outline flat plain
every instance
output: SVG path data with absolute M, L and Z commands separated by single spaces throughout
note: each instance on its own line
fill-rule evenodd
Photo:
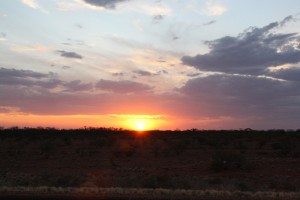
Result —
M 59 130 L 51 128 L 18 128 L 0 129 L 0 197 L 5 198 L 15 198 L 88 199 L 229 199 L 300 199 L 300 131 L 271 130 L 265 131 L 257 131 L 249 129 L 241 130 L 223 130 L 215 131 L 209 130 L 161 131 L 157 130 L 140 132 L 110 128 L 88 128 L 68 130 Z

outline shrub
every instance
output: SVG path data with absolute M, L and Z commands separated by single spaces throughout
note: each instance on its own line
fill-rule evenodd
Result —
M 63 174 L 65 175 L 50 174 L 46 172 L 42 174 L 41 175 L 39 183 L 41 185 L 49 186 L 62 187 L 74 187 L 79 186 L 83 183 L 84 179 L 85 179 L 83 175 L 78 174 L 74 175 L 69 175 Z
M 294 144 L 291 142 L 287 140 L 283 140 L 283 141 L 276 142 L 272 144 L 272 148 L 277 151 L 276 152 L 277 156 L 281 157 L 285 157 L 289 155 L 294 152 L 295 148 L 295 144 Z
M 242 169 L 245 163 L 245 158 L 243 155 L 239 154 L 223 152 L 218 152 L 213 156 L 212 161 L 210 164 L 210 169 L 216 172 L 220 172 L 225 170 L 229 170 Z
M 115 145 L 113 149 L 112 150 L 113 155 L 116 157 L 118 157 L 124 155 L 124 156 L 131 157 L 136 151 L 136 147 L 132 144 L 128 143 L 130 142 L 122 141 Z

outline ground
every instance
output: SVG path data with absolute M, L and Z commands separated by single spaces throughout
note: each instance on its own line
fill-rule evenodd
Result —
M 11 128 L 0 130 L 0 154 L 1 158 L 0 167 L 0 194 L 24 194 L 28 193 L 33 194 L 38 192 L 44 195 L 49 194 L 82 194 L 115 195 L 136 196 L 140 195 L 160 197 L 173 196 L 178 198 L 203 196 L 221 199 L 227 198 L 232 199 L 233 195 L 245 198 L 255 199 L 265 195 L 263 199 L 279 197 L 299 198 L 300 186 L 300 131 L 285 131 L 281 130 L 259 131 L 254 131 L 250 129 L 225 131 L 201 131 L 197 130 L 177 131 L 152 131 L 138 132 L 115 129 L 95 128 L 89 128 L 74 130 L 58 130 L 50 128 L 26 129 Z M 103 189 L 111 189 L 109 193 L 103 193 Z

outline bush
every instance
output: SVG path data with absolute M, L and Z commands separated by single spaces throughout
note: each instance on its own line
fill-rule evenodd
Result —
M 130 157 L 136 152 L 136 147 L 132 144 L 126 141 L 122 141 L 117 144 L 116 144 L 112 150 L 112 152 L 115 157 L 125 156 Z
M 62 187 L 73 187 L 80 186 L 84 181 L 84 176 L 79 174 L 73 175 L 65 175 L 50 174 L 46 172 L 42 174 L 41 175 L 39 185 L 47 186 Z
M 292 143 L 292 142 L 285 140 L 287 141 L 281 141 L 273 143 L 272 146 L 273 149 L 277 151 L 276 152 L 277 156 L 281 157 L 285 157 L 288 156 L 294 152 L 295 148 L 295 144 Z
M 239 154 L 223 152 L 218 152 L 213 156 L 212 161 L 210 165 L 210 169 L 216 172 L 220 172 L 226 170 L 232 170 L 241 169 L 244 167 L 245 163 L 245 158 L 243 155 Z

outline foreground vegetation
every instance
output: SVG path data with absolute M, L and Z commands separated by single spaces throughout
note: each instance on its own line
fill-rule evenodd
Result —
M 134 196 L 139 195 L 143 196 L 152 195 L 160 197 L 171 196 L 183 198 L 187 197 L 214 196 L 253 198 L 271 199 L 275 197 L 285 199 L 299 199 L 300 185 L 300 130 L 292 131 L 279 130 L 257 131 L 249 129 L 240 130 L 209 131 L 196 129 L 181 131 L 152 131 L 138 132 L 120 129 L 106 128 L 87 128 L 68 130 L 61 130 L 50 128 L 14 128 L 0 129 L 0 155 L 2 159 L 0 166 L 0 195 L 17 193 L 21 194 L 26 193 L 72 195 L 77 192 L 98 195 L 102 195 L 109 191 L 109 196 L 120 195 Z

